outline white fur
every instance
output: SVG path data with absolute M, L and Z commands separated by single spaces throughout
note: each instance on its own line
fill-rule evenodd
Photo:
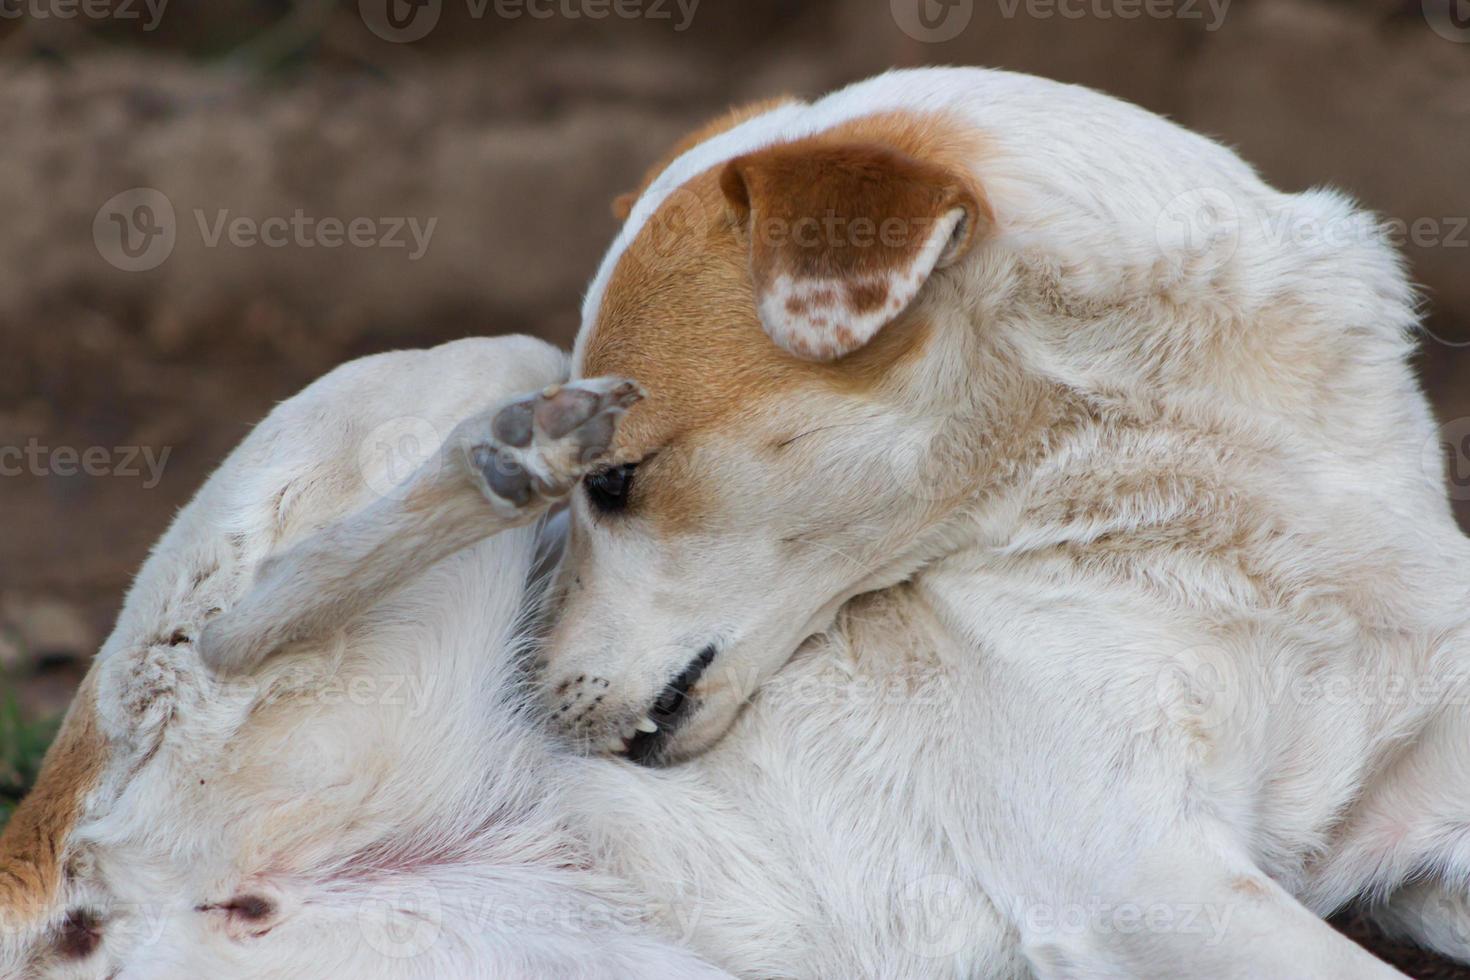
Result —
M 899 623 L 927 616 L 950 648 L 961 719 L 898 711 L 869 734 L 874 748 L 922 731 L 942 744 L 916 756 L 947 782 L 910 802 L 920 813 L 948 793 L 959 797 L 951 841 L 1040 974 L 1060 975 L 1370 976 L 1384 972 L 1316 917 L 1364 900 L 1390 924 L 1458 959 L 1470 959 L 1470 836 L 1449 816 L 1470 806 L 1465 670 L 1470 651 L 1470 548 L 1450 517 L 1430 412 L 1406 362 L 1416 311 L 1399 259 L 1352 204 L 1333 192 L 1278 193 L 1228 150 L 1141 110 L 1084 90 L 1005 73 L 939 69 L 887 74 L 815 102 L 762 114 L 690 150 L 653 181 L 606 257 L 585 303 L 579 362 L 596 330 L 610 274 L 663 198 L 722 161 L 872 113 L 941 111 L 975 126 L 984 148 L 971 173 L 995 212 L 995 229 L 966 257 L 927 284 L 917 301 L 933 326 L 923 355 L 862 396 L 800 387 L 743 410 L 738 424 L 682 436 L 684 492 L 714 508 L 695 529 L 667 535 L 637 518 L 598 519 L 576 504 L 575 588 L 547 658 L 552 686 L 585 675 L 607 679 L 610 690 L 584 729 L 636 718 L 703 647 L 719 650 L 669 753 L 741 754 L 802 637 L 828 630 L 850 596 L 887 589 Z M 1233 911 L 1222 944 L 1167 929 L 1108 930 L 1106 909 L 1189 906 Z M 1073 932 L 1044 924 L 1059 909 L 1093 909 Z M 850 767 L 837 734 L 816 773 Z M 877 637 L 859 660 L 882 660 L 890 639 Z M 945 755 L 952 724 L 967 748 Z M 812 433 L 779 454 L 786 433 Z M 820 704 L 813 725 L 834 724 Z

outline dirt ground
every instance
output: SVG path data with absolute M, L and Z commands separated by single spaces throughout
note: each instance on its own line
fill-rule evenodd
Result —
M 607 204 L 686 129 L 730 104 L 784 92 L 808 96 L 892 66 L 957 63 L 1015 68 L 1103 88 L 1225 140 L 1287 190 L 1330 183 L 1405 226 L 1408 265 L 1426 290 L 1421 372 L 1439 417 L 1464 438 L 1470 398 L 1470 46 L 1448 39 L 1436 3 L 1235 0 L 1218 24 L 1185 17 L 1043 16 L 1046 6 L 978 1 L 957 36 L 938 41 L 904 32 L 887 2 L 704 0 L 683 30 L 674 4 L 669 19 L 475 18 L 472 6 L 447 2 L 431 34 L 412 45 L 384 41 L 353 4 L 226 0 L 167 11 L 153 32 L 129 23 L 0 22 L 0 404 L 0 446 L 27 450 L 24 472 L 0 477 L 0 667 L 28 719 L 57 713 L 109 628 L 133 569 L 210 470 L 270 406 L 347 357 L 477 334 L 526 331 L 565 344 L 574 334 L 580 294 L 615 226 Z M 134 188 L 152 189 L 174 212 L 175 241 L 165 260 L 137 272 L 98 235 L 110 198 Z M 374 247 L 244 244 L 211 237 L 231 219 L 297 215 L 310 220 L 370 218 L 380 238 Z M 435 222 L 423 253 L 384 240 L 394 220 Z M 1456 456 L 1458 515 L 1470 527 L 1470 439 Z M 1401 950 L 1416 977 L 1470 976 Z

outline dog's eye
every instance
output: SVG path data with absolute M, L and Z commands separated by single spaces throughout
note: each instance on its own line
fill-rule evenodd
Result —
M 636 464 L 625 464 L 606 469 L 588 476 L 585 482 L 586 491 L 590 502 L 595 509 L 603 513 L 612 513 L 620 511 L 626 507 Z

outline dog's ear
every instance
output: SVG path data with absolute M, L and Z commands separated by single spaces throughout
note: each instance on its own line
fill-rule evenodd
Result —
M 886 325 L 907 309 L 933 271 L 960 259 L 990 218 L 968 177 L 877 143 L 832 143 L 804 140 L 762 150 L 730 161 L 721 175 L 721 187 L 734 220 L 750 242 L 750 266 L 760 318 L 767 333 L 783 349 L 807 360 L 832 360 L 865 345 Z

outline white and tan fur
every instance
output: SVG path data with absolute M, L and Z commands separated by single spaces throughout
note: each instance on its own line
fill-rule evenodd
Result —
M 645 190 L 589 297 L 582 368 L 606 307 L 682 314 L 688 349 L 617 343 L 649 398 L 630 412 L 613 449 L 644 462 L 622 524 L 592 517 L 579 497 L 546 687 L 594 739 L 620 741 L 702 643 L 719 651 L 661 753 L 699 756 L 667 770 L 578 755 L 550 735 L 525 693 L 525 588 L 537 551 L 533 507 L 502 507 L 455 464 L 462 419 L 482 438 L 487 409 L 560 377 L 563 361 L 545 345 L 510 338 L 373 358 L 339 370 L 274 412 L 200 492 L 146 563 L 31 797 L 0 839 L 0 973 L 31 977 L 564 976 L 926 977 L 1391 975 L 1314 915 L 1367 895 L 1418 937 L 1465 958 L 1463 882 L 1456 861 L 1463 711 L 1439 703 L 1312 701 L 1271 695 L 1300 676 L 1451 678 L 1465 647 L 1464 546 L 1419 452 L 1433 429 L 1403 359 L 1413 312 L 1394 257 L 1376 244 L 1283 254 L 1244 236 L 1229 263 L 1203 274 L 1153 235 L 1160 202 L 1205 176 L 1245 207 L 1348 213 L 1339 198 L 1277 196 L 1220 148 L 1095 94 L 1004 74 L 941 71 L 885 76 L 814 105 L 777 108 L 695 146 Z M 724 229 L 723 189 L 676 190 L 734 157 L 873 114 L 942 112 L 984 136 L 939 147 L 919 134 L 909 147 L 984 157 L 935 198 L 946 244 L 920 249 L 928 275 L 899 320 L 821 349 L 781 331 L 793 358 L 762 332 L 748 266 L 709 264 L 713 292 L 615 296 L 627 248 L 669 194 Z M 701 257 L 676 239 L 645 271 Z M 715 342 L 687 328 L 694 310 L 725 330 Z
M 948 838 L 1039 973 L 1061 976 L 1368 976 L 1381 972 L 1316 917 L 1365 899 L 1391 928 L 1470 961 L 1470 723 L 1465 682 L 1470 660 L 1470 552 L 1447 507 L 1438 434 L 1408 363 L 1415 301 L 1396 254 L 1343 196 L 1271 190 L 1231 151 L 1140 110 L 1088 91 L 1001 72 L 939 69 L 887 74 L 817 101 L 738 114 L 649 178 L 590 288 L 575 370 L 632 376 L 650 393 L 622 427 L 613 455 L 636 469 L 620 513 L 578 494 L 562 584 L 567 599 L 546 657 L 550 705 L 579 704 L 588 677 L 609 689 L 567 729 L 591 744 L 655 761 L 732 756 L 772 728 L 763 707 L 807 635 L 848 635 L 837 613 L 852 596 L 877 592 L 896 622 L 927 621 L 938 638 L 904 662 L 882 641 L 852 651 L 865 670 L 947 672 L 961 712 L 895 711 L 871 731 L 831 730 L 831 765 L 848 766 L 896 738 L 962 736 L 960 753 L 920 752 L 909 764 L 944 776 L 912 804 L 946 812 Z M 1227 941 L 1214 947 L 1169 928 L 1112 929 L 1109 909 L 1196 906 L 1233 910 Z M 929 218 L 900 250 L 862 253 L 843 225 L 891 215 Z M 829 220 L 827 236 L 791 246 L 792 222 Z M 628 737 L 630 724 L 661 703 L 660 735 Z M 1055 928 L 1056 909 L 1089 909 L 1077 930 Z M 890 300 L 878 325 L 871 318 L 857 288 Z M 832 724 L 820 696 L 808 725 Z M 683 698 L 677 690 L 714 653 Z

